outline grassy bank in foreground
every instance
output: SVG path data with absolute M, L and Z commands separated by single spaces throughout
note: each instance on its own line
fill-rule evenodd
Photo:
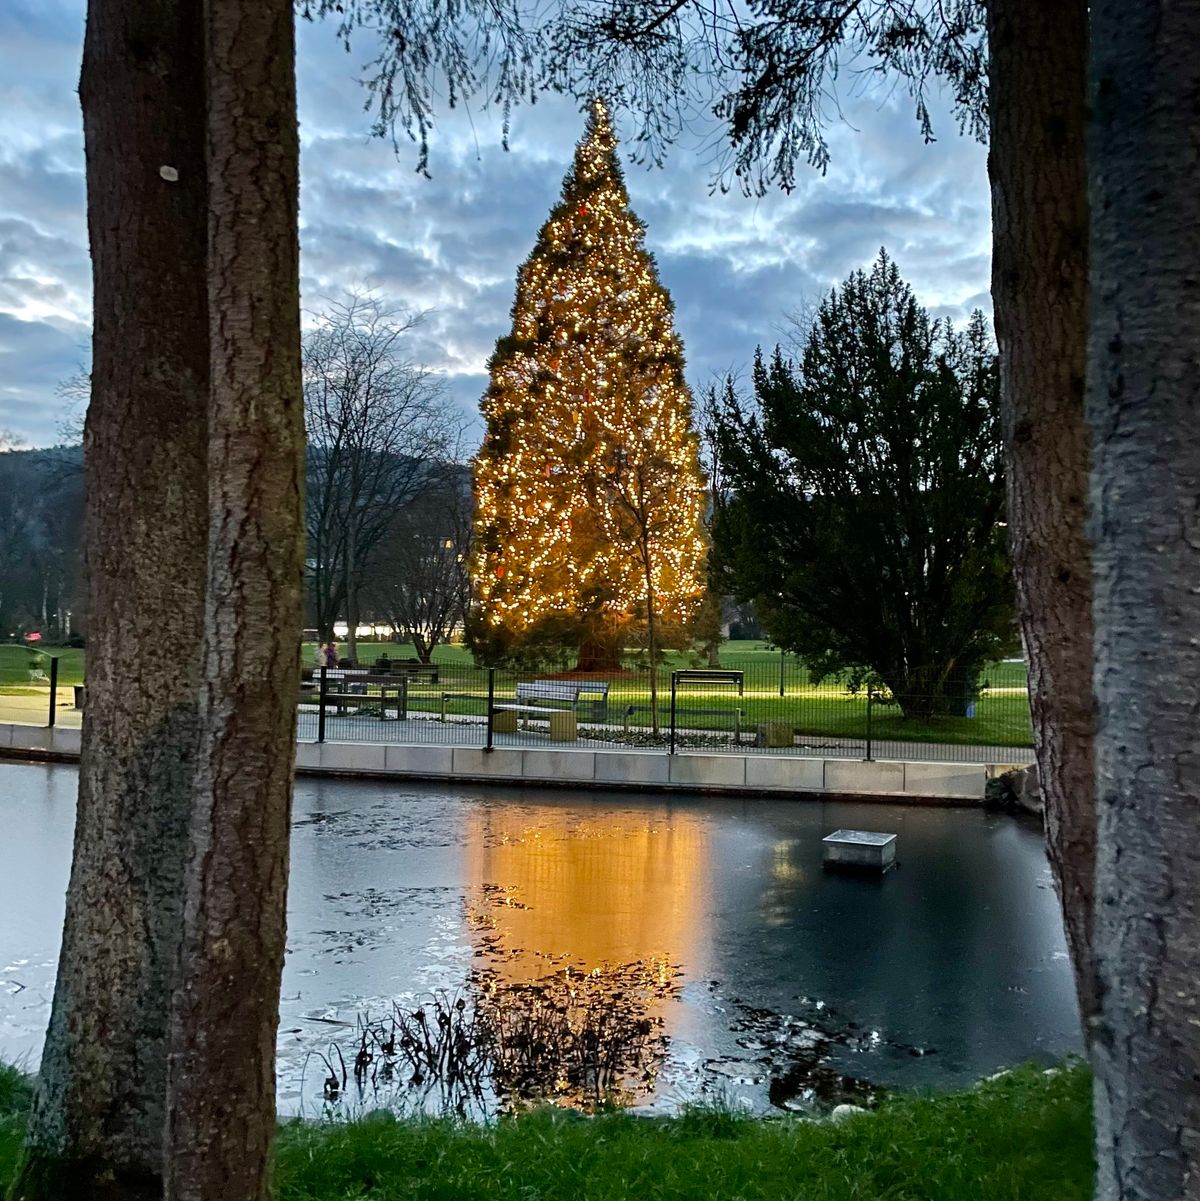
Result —
M 1092 1190 L 1090 1083 L 1083 1068 L 1074 1067 L 1050 1076 L 1028 1067 L 966 1093 L 926 1099 L 894 1099 L 877 1113 L 819 1125 L 790 1119 L 760 1121 L 702 1112 L 676 1119 L 644 1120 L 617 1113 L 589 1119 L 545 1111 L 479 1128 L 434 1121 L 396 1121 L 382 1116 L 348 1124 L 288 1123 L 280 1132 L 276 1177 L 278 1201 L 476 1201 L 709 1201 L 1086 1201 Z M 22 1079 L 0 1067 L 0 1190 L 12 1174 L 27 1095 Z

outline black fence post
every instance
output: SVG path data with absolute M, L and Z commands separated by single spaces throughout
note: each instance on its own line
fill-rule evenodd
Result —
M 317 742 L 324 742 L 326 730 L 326 707 L 327 685 L 327 666 L 322 666 L 320 670 L 318 727 Z
M 489 666 L 487 680 L 487 709 L 486 738 L 484 750 L 487 754 L 494 751 L 494 717 L 495 679 L 495 669 Z
M 48 726 L 53 728 L 56 723 L 57 690 L 59 661 L 57 657 L 51 657 L 50 664 L 50 698 L 49 703 Z
M 872 757 L 872 712 L 874 693 L 872 688 L 868 685 L 867 699 L 866 722 L 866 746 L 865 761 L 871 761 Z
M 780 698 L 785 696 L 785 663 L 786 651 L 781 648 L 780 668 L 779 689 Z
M 676 717 L 677 709 L 676 705 L 677 691 L 677 673 L 673 671 L 671 677 L 670 714 L 669 749 L 668 754 L 673 756 L 676 752 Z

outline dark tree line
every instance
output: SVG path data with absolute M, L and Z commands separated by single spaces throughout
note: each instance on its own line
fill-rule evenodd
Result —
M 37 629 L 46 641 L 61 642 L 84 631 L 82 546 L 83 488 L 79 447 L 65 447 L 46 450 L 0 449 L 0 637 L 8 639 Z

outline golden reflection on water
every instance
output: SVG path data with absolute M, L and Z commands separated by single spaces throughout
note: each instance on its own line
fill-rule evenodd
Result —
M 481 966 L 478 981 L 502 1028 L 538 1030 L 537 1040 L 599 1049 L 595 1057 L 611 1066 L 606 1071 L 565 1074 L 550 1090 L 570 1104 L 593 1104 L 607 1098 L 624 1102 L 653 1089 L 683 968 L 700 960 L 708 893 L 708 847 L 704 823 L 686 811 L 656 817 L 600 811 L 584 815 L 546 807 L 531 822 L 529 809 L 473 808 L 465 824 L 463 851 L 467 878 L 475 882 L 467 912 L 468 926 Z
M 658 817 L 597 811 L 593 816 L 544 808 L 531 823 L 528 810 L 481 806 L 471 809 L 463 831 L 466 877 L 476 883 L 475 909 L 479 915 L 477 947 L 495 956 L 504 979 L 519 983 L 544 976 L 549 966 L 567 963 L 587 973 L 599 967 L 654 960 L 680 966 L 696 961 L 704 932 L 708 881 L 707 837 L 703 822 L 685 810 Z

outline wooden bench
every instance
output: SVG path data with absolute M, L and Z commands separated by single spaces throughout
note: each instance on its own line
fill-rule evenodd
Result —
M 516 684 L 516 698 L 519 703 L 534 706 L 543 704 L 555 706 L 569 704 L 578 716 L 586 720 L 601 721 L 607 716 L 609 683 L 603 681 L 547 680 L 538 680 Z
M 550 715 L 566 713 L 576 722 L 581 716 L 584 720 L 601 721 L 607 716 L 607 702 L 609 686 L 608 682 L 543 680 L 516 684 L 515 702 L 493 703 L 494 729 L 499 732 L 516 732 L 517 715 L 523 712 L 548 720 Z M 446 722 L 448 715 L 448 705 L 454 701 L 473 701 L 487 706 L 487 694 L 445 691 L 440 694 L 440 720 Z M 554 724 L 555 729 L 572 731 L 569 736 L 572 740 L 576 735 L 572 724 L 560 718 Z M 514 715 L 505 718 L 502 714 Z
M 731 685 L 736 687 L 738 696 L 744 695 L 744 672 L 740 670 L 710 669 L 680 669 L 673 672 L 672 677 L 677 685 Z

